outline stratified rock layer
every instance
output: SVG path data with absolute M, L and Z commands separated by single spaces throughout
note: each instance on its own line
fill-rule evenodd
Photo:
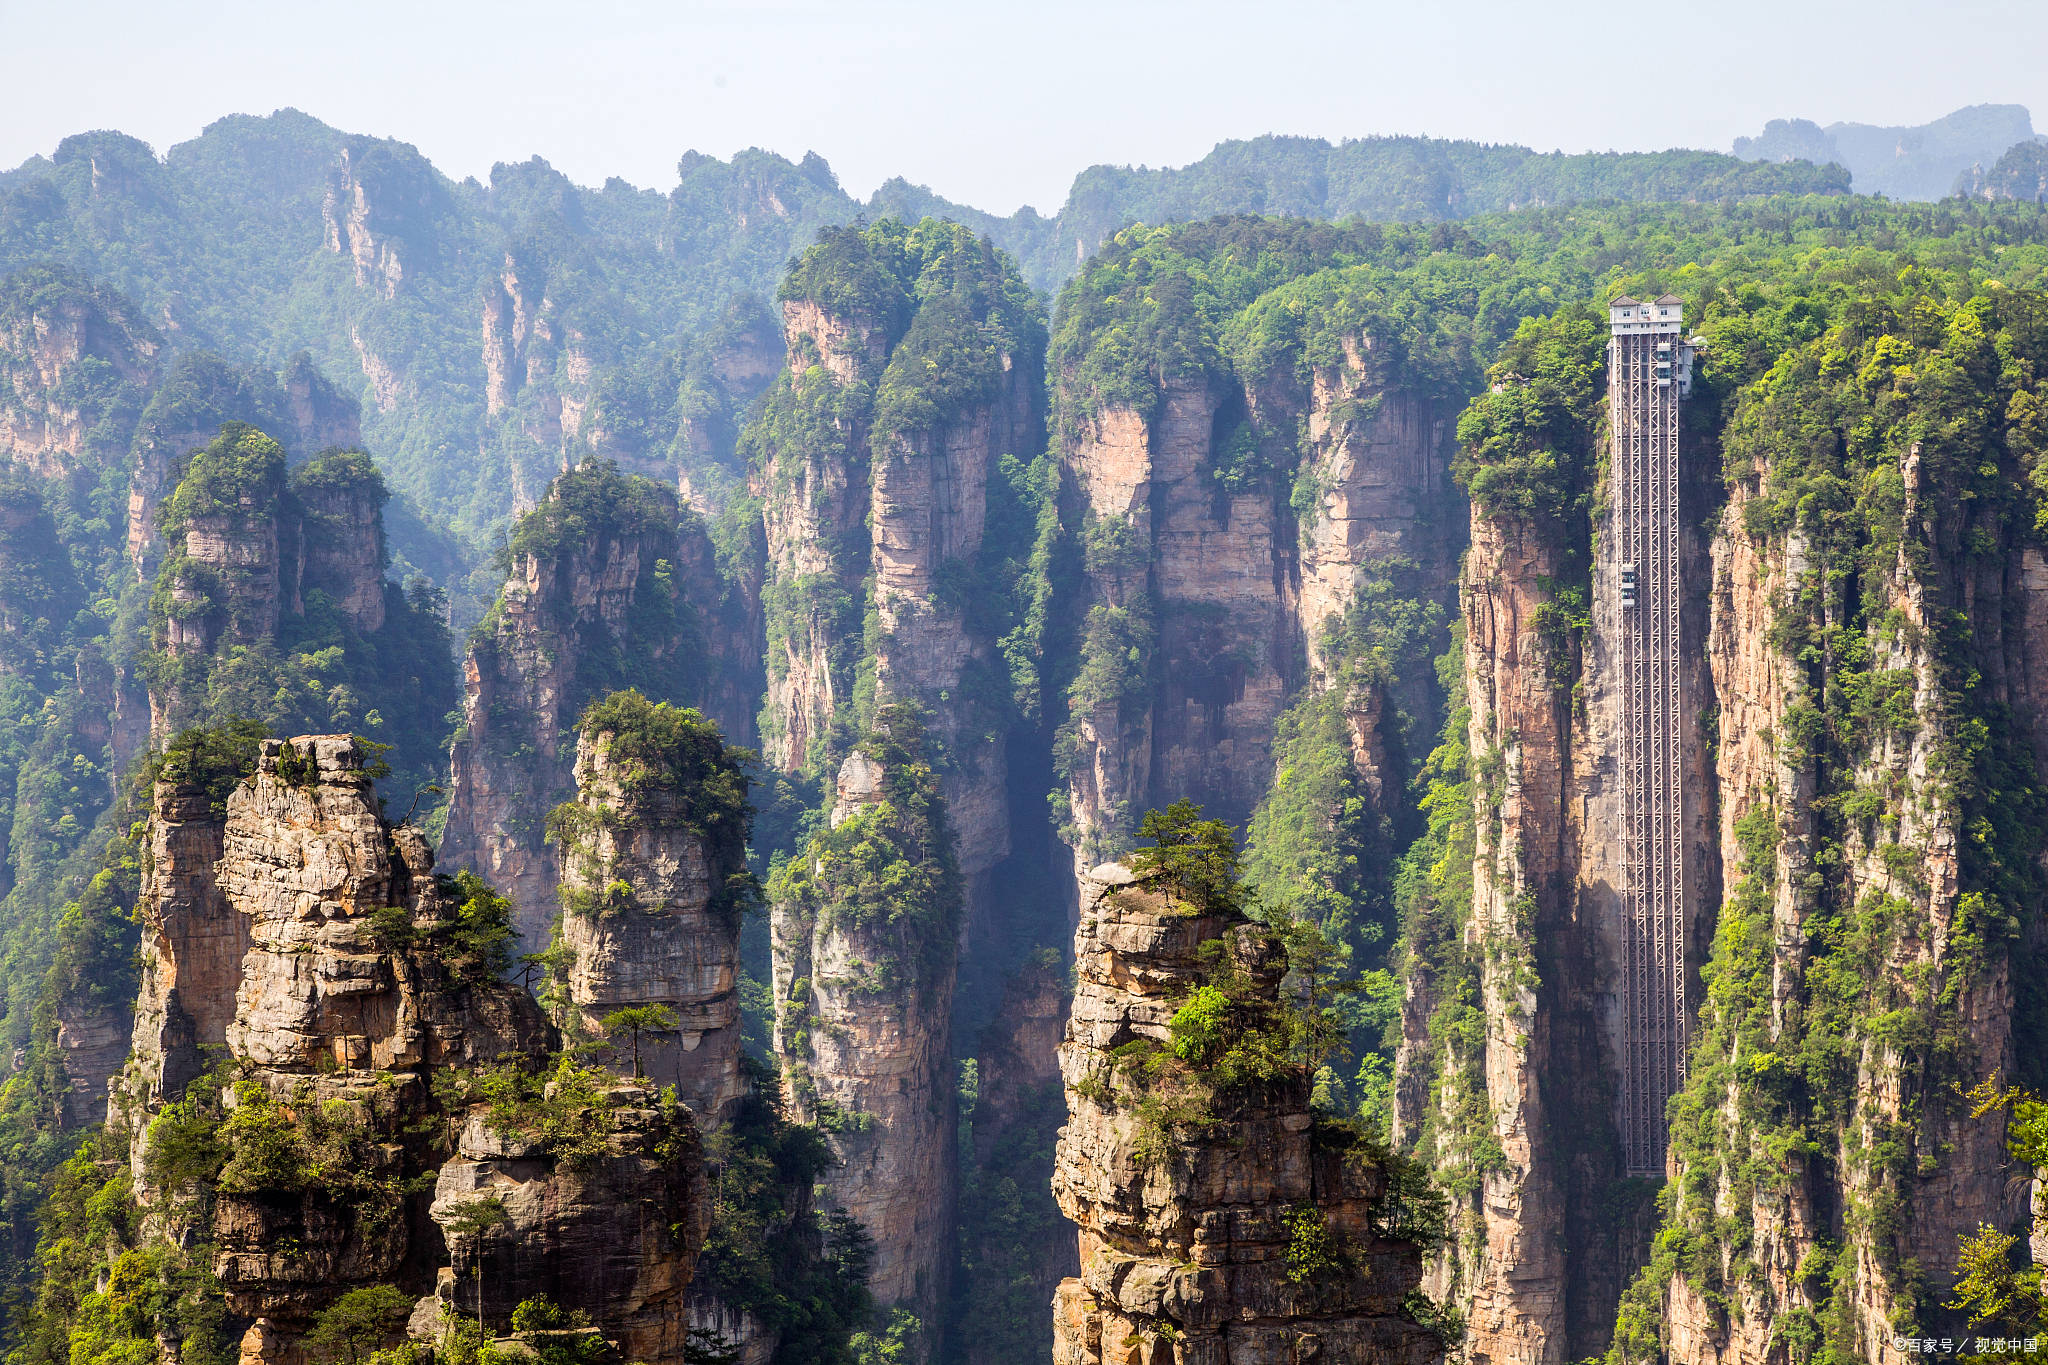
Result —
M 419 1177 L 440 1167 L 433 1216 L 474 1198 L 497 1196 L 503 1219 L 483 1240 L 454 1226 L 447 1239 L 460 1273 L 480 1254 L 492 1263 L 498 1317 L 536 1293 L 588 1312 L 599 1329 L 639 1360 L 681 1365 L 683 1304 L 707 1216 L 695 1125 L 688 1111 L 641 1085 L 620 1082 L 584 1121 L 602 1127 L 601 1151 L 578 1161 L 552 1155 L 535 1141 L 502 1132 L 456 1098 L 477 1069 L 510 1059 L 534 1066 L 552 1050 L 554 1034 L 524 991 L 497 979 L 457 936 L 454 908 L 418 830 L 384 823 L 356 741 L 347 735 L 264 741 L 257 769 L 224 802 L 195 784 L 160 783 L 154 797 L 144 894 L 145 968 L 129 1070 L 113 1085 L 109 1118 L 129 1134 L 137 1191 L 166 1237 L 212 1243 L 213 1266 L 246 1361 L 297 1361 L 314 1316 L 348 1289 L 383 1283 L 431 1289 L 438 1240 L 420 1235 L 427 1208 Z M 262 1153 L 249 1157 L 223 1124 L 228 1156 L 209 1214 L 186 1185 L 159 1185 L 151 1119 L 199 1086 L 221 1085 L 231 1111 L 257 1107 Z M 333 1150 L 334 1169 L 309 1179 L 305 1144 Z M 205 1071 L 212 1048 L 224 1048 L 225 1071 Z
M 468 645 L 462 727 L 453 749 L 450 810 L 441 845 L 443 861 L 475 869 L 515 903 L 517 930 L 531 950 L 545 945 L 556 913 L 560 867 L 544 831 L 546 812 L 574 794 L 575 747 L 565 742 L 586 703 L 621 683 L 622 671 L 654 698 L 706 705 L 728 735 L 745 738 L 745 715 L 710 707 L 706 694 L 749 667 L 753 646 L 719 625 L 702 609 L 722 596 L 709 541 L 699 521 L 677 508 L 672 494 L 639 480 L 632 485 L 654 513 L 623 525 L 606 518 L 612 508 L 587 506 L 593 487 L 602 499 L 620 497 L 617 471 L 587 468 L 567 474 L 535 516 L 560 518 L 564 533 L 514 557 L 498 603 Z M 587 494 L 575 509 L 562 508 L 565 482 Z
M 1053 1188 L 1063 1211 L 1078 1225 L 1082 1273 L 1060 1284 L 1054 1303 L 1056 1365 L 1264 1365 L 1268 1362 L 1379 1361 L 1419 1365 L 1442 1358 L 1441 1340 L 1401 1312 L 1404 1298 L 1421 1283 L 1421 1253 L 1415 1243 L 1382 1235 L 1389 1183 L 1382 1165 L 1319 1132 L 1304 1082 L 1282 1083 L 1237 1105 L 1222 1126 L 1195 1136 L 1177 1129 L 1163 1155 L 1145 1151 L 1132 1083 L 1120 1077 L 1114 1050 L 1141 1038 L 1165 1044 L 1173 1013 L 1203 979 L 1202 945 L 1223 938 L 1263 990 L 1278 992 L 1281 967 L 1264 935 L 1232 915 L 1188 913 L 1113 863 L 1091 873 L 1075 949 L 1078 986 L 1060 1059 L 1070 1115 L 1060 1141 Z M 1295 1223 L 1318 1218 L 1337 1252 L 1337 1264 L 1306 1276 L 1290 1260 Z
M 672 1012 L 676 1025 L 641 1039 L 640 1059 L 650 1082 L 674 1085 L 681 1099 L 704 1121 L 713 1121 L 746 1091 L 740 1070 L 739 967 L 739 908 L 728 899 L 728 883 L 745 872 L 744 829 L 706 830 L 693 812 L 694 793 L 636 782 L 610 750 L 611 732 L 585 730 L 578 741 L 575 804 L 587 817 L 563 857 L 563 883 L 569 908 L 562 921 L 562 942 L 574 954 L 567 981 L 574 1031 L 596 1037 L 604 1017 L 616 1010 L 658 1005 Z M 614 1053 L 624 1063 L 628 1045 L 614 1039 Z

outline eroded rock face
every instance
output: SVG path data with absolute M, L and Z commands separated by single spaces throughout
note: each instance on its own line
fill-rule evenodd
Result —
M 1061 451 L 1087 548 L 1083 610 L 1110 612 L 1134 625 L 1099 631 L 1104 659 L 1152 633 L 1143 705 L 1120 696 L 1076 697 L 1068 793 L 1076 874 L 1126 848 L 1141 812 L 1185 796 L 1234 821 L 1246 819 L 1272 777 L 1271 742 L 1275 721 L 1297 688 L 1329 682 L 1324 634 L 1345 616 L 1366 573 L 1395 562 L 1429 583 L 1449 578 L 1461 532 L 1446 474 L 1453 415 L 1440 401 L 1373 377 L 1370 334 L 1348 337 L 1342 357 L 1299 381 L 1290 372 L 1250 379 L 1237 394 L 1199 382 L 1168 383 L 1153 414 L 1105 405 L 1064 440 Z M 1294 515 L 1275 514 L 1275 496 L 1262 482 L 1234 493 L 1217 480 L 1225 445 L 1244 445 L 1281 468 L 1293 464 L 1298 431 L 1301 464 Z M 1378 740 L 1362 733 L 1375 720 L 1380 698 L 1361 696 L 1361 767 L 1372 766 Z M 1409 679 L 1412 712 L 1428 712 L 1427 679 Z
M 928 732 L 945 748 L 944 791 L 971 906 L 979 899 L 975 882 L 1010 852 L 1005 756 L 999 725 L 964 685 L 972 674 L 1002 671 L 995 641 L 969 621 L 959 594 L 943 591 L 946 575 L 967 572 L 981 550 L 987 523 L 990 481 L 1002 456 L 1035 453 L 1042 445 L 1038 355 L 1006 340 L 992 380 L 969 401 L 935 405 L 920 423 L 884 422 L 847 396 L 879 389 L 918 389 L 926 366 L 915 302 L 899 299 L 901 315 L 823 295 L 792 298 L 782 304 L 789 382 L 803 403 L 836 402 L 844 408 L 831 439 L 774 440 L 760 482 L 771 581 L 807 599 L 789 615 L 769 670 L 764 751 L 770 762 L 791 773 L 817 763 L 821 744 L 852 704 L 847 650 L 864 648 L 863 609 L 873 609 L 882 630 L 872 638 L 876 701 L 915 702 L 929 717 Z M 986 282 L 987 294 L 960 306 L 991 316 L 984 336 L 1035 338 L 1036 318 L 1011 316 Z M 994 275 L 1008 268 L 968 240 L 948 247 L 959 273 Z M 835 612 L 822 606 L 821 583 L 847 592 L 864 579 L 867 597 Z
M 157 333 L 117 296 L 57 272 L 29 271 L 0 297 L 0 414 L 0 454 L 41 476 L 60 477 L 115 451 L 95 451 L 91 429 L 104 418 L 115 418 L 155 381 L 162 342 Z
M 445 1124 L 434 1078 L 468 1071 L 504 1056 L 545 1056 L 553 1033 L 525 993 L 460 960 L 446 938 L 454 917 L 418 831 L 384 824 L 356 741 L 347 735 L 264 741 L 256 771 L 216 807 L 215 796 L 196 784 L 161 782 L 154 796 L 144 890 L 144 970 L 130 1063 L 111 1089 L 109 1120 L 129 1133 L 138 1193 L 169 1236 L 209 1238 L 229 1313 L 248 1325 L 244 1356 L 288 1360 L 312 1315 L 350 1287 L 405 1280 L 433 1250 L 416 1242 L 403 1183 L 434 1165 L 431 1132 Z M 336 1143 L 338 1168 L 317 1182 L 288 1160 L 241 1167 L 234 1147 L 208 1224 L 183 1187 L 156 1188 L 150 1119 L 197 1086 L 221 1085 L 233 1077 L 222 1097 L 235 1110 L 257 1105 L 286 1143 Z M 206 1072 L 214 1056 L 224 1056 L 228 1072 Z
M 177 1096 L 204 1068 L 200 1048 L 224 1046 L 249 940 L 249 922 L 225 900 L 214 875 L 224 839 L 225 812 L 214 810 L 207 790 L 197 784 L 159 782 L 154 790 L 148 834 L 150 851 L 137 908 L 142 922 L 142 979 L 136 1007 L 127 1087 L 140 1102 L 152 1104 Z
M 283 448 L 251 428 L 229 426 L 209 448 L 196 454 L 181 487 L 199 490 L 169 528 L 174 538 L 152 609 L 154 642 L 172 661 L 220 654 L 233 647 L 274 643 L 285 620 L 305 615 L 309 593 L 322 593 L 359 630 L 367 634 L 384 628 L 387 608 L 386 560 L 382 516 L 386 490 L 369 457 L 360 451 L 332 451 L 295 471 L 287 485 Z M 151 736 L 160 743 L 197 720 L 206 682 L 202 675 L 170 674 L 150 690 Z
M 1869 589 L 1883 596 L 1870 637 L 1873 675 L 1899 680 L 1912 723 L 1876 732 L 1855 761 L 1856 789 L 1888 793 L 1883 821 L 1850 820 L 1836 835 L 1840 867 L 1823 868 L 1829 834 L 1814 803 L 1820 764 L 1782 738 L 1804 696 L 1805 670 L 1759 626 L 1819 557 L 1796 531 L 1760 544 L 1748 534 L 1743 516 L 1754 490 L 1734 489 L 1715 544 L 1716 583 L 1708 654 L 1721 711 L 1716 763 L 1723 799 L 1714 848 L 1738 894 L 1760 895 L 1767 906 L 1771 1040 L 1789 1049 L 1813 1027 L 1814 987 L 1806 953 L 1828 911 L 1807 888 L 1821 876 L 1842 877 L 1839 905 L 1887 908 L 1892 930 L 1877 937 L 1858 973 L 1872 1006 L 1924 1017 L 1936 1008 L 1971 1077 L 2008 1074 L 2017 1061 L 2011 960 L 1977 957 L 1968 945 L 1964 813 L 1940 789 L 1940 754 L 1957 721 L 1937 654 L 1938 618 L 1951 610 L 1970 623 L 1959 647 L 2019 724 L 2015 758 L 2040 763 L 2041 680 L 2048 675 L 2048 588 L 2035 550 L 2000 539 L 1994 552 L 1968 551 L 1974 508 L 1942 497 L 1920 475 L 1917 445 L 1903 459 L 1902 543 L 1888 573 Z M 1739 1187 L 1721 1167 L 1696 1172 L 1684 1142 L 1673 1144 L 1672 1179 L 1706 1178 L 1705 1195 L 1749 1230 L 1743 1254 L 1756 1269 L 1735 1281 L 1729 1251 L 1713 1257 L 1730 1277 L 1727 1307 L 1715 1307 L 1681 1274 L 1660 1285 L 1670 1359 L 1690 1365 L 1759 1365 L 1782 1358 L 1781 1324 L 1796 1313 L 1826 1309 L 1830 1288 L 1851 1350 L 1871 1361 L 1910 1361 L 1896 1346 L 1900 1321 L 1935 1322 L 1925 1286 L 1948 1286 L 1956 1272 L 1959 1241 L 1982 1226 L 2015 1227 L 2029 1214 L 2028 1186 L 2014 1174 L 1997 1120 L 1974 1120 L 1924 1045 L 1857 1029 L 1844 1059 L 1854 1078 L 1833 1141 L 1787 1157 L 1785 1178 Z M 1731 1131 L 1741 1094 L 1735 1082 L 1699 1097 Z M 1816 1249 L 1833 1246 L 1845 1271 L 1836 1287 L 1810 1273 Z M 1846 1218 L 1843 1211 L 1884 1206 L 1896 1215 L 1878 1225 Z M 1870 1151 L 1880 1133 L 1904 1152 L 1890 1168 Z M 1773 833 L 1766 866 L 1752 865 L 1760 825 Z
M 1070 1116 L 1060 1138 L 1053 1188 L 1062 1210 L 1078 1227 L 1081 1275 L 1061 1282 L 1053 1305 L 1057 1365 L 1229 1365 L 1233 1362 L 1382 1361 L 1421 1364 L 1442 1358 L 1442 1341 L 1401 1312 L 1403 1298 L 1422 1281 L 1421 1251 L 1414 1243 L 1381 1233 L 1389 1219 L 1387 1174 L 1379 1162 L 1318 1130 L 1304 1080 L 1237 1103 L 1224 1127 L 1198 1135 L 1176 1128 L 1164 1153 L 1149 1149 L 1128 1081 L 1120 1080 L 1112 1051 L 1140 1038 L 1166 1043 L 1169 1020 L 1204 978 L 1201 945 L 1223 938 L 1262 991 L 1278 992 L 1283 963 L 1265 936 L 1237 916 L 1189 913 L 1122 867 L 1111 863 L 1090 874 L 1076 945 L 1077 987 L 1060 1059 Z M 1336 1264 L 1303 1279 L 1289 1278 L 1296 1222 L 1318 1219 L 1339 1253 Z
M 777 903 L 772 923 L 777 1052 L 785 1059 L 785 1096 L 794 1117 L 824 1129 L 840 1163 L 820 1177 L 821 1209 L 845 1211 L 866 1228 L 875 1245 L 869 1283 L 879 1304 L 907 1306 L 930 1326 L 947 1291 L 954 1214 L 957 1132 L 950 1046 L 950 1011 L 956 964 L 950 939 L 926 955 L 928 932 L 846 912 L 832 869 L 821 864 L 815 871 L 819 903 Z M 835 828 L 882 799 L 885 770 L 864 752 L 855 751 L 842 767 L 832 819 Z
M 397 297 L 409 272 L 432 262 L 432 222 L 446 192 L 438 173 L 409 145 L 358 137 L 350 138 L 330 176 L 323 206 L 326 251 L 349 258 L 356 286 L 390 300 Z
M 316 484 L 300 488 L 299 499 L 302 510 L 300 596 L 313 591 L 326 592 L 345 618 L 359 631 L 367 634 L 381 629 L 386 620 L 385 573 L 387 558 L 382 518 L 383 488 L 365 483 L 338 487 Z
M 621 1080 L 606 1098 L 609 1129 L 601 1152 L 575 1162 L 547 1156 L 537 1144 L 500 1134 L 476 1116 L 465 1126 L 455 1156 L 440 1169 L 430 1214 L 447 1239 L 452 1271 L 437 1289 L 445 1313 L 477 1313 L 479 1291 L 486 1319 L 502 1321 L 524 1300 L 542 1296 L 567 1309 L 584 1311 L 629 1361 L 681 1365 L 690 1324 L 686 1303 L 695 1262 L 707 1232 L 710 1210 L 695 1125 L 687 1111 L 663 1103 L 652 1086 Z M 502 1205 L 505 1222 L 495 1230 L 464 1231 L 464 1207 L 493 1198 Z
M 1454 1236 L 1431 1262 L 1425 1287 L 1466 1315 L 1470 1349 L 1495 1361 L 1551 1365 L 1601 1351 L 1613 1336 L 1613 1305 L 1647 1252 L 1655 1217 L 1642 1188 L 1624 1183 L 1617 1119 L 1623 870 L 1612 831 L 1620 827 L 1618 658 L 1609 651 L 1621 624 L 1614 594 L 1593 594 L 1593 629 L 1567 642 L 1542 617 L 1568 567 L 1558 528 L 1475 513 L 1460 589 L 1466 632 L 1463 672 L 1470 752 L 1497 766 L 1473 784 L 1477 846 L 1464 963 L 1488 1023 L 1483 1040 L 1431 1071 L 1430 1017 L 1448 991 L 1465 989 L 1418 964 L 1407 973 L 1395 1098 L 1395 1138 L 1431 1162 L 1453 1161 L 1448 1148 L 1473 1137 L 1498 1143 L 1502 1160 L 1478 1176 L 1479 1190 L 1457 1217 Z M 1686 707 L 1682 721 L 1688 904 L 1695 921 L 1687 957 L 1696 972 L 1705 946 L 1701 915 L 1718 898 L 1719 870 L 1706 854 L 1715 801 L 1706 740 L 1697 723 L 1711 690 L 1701 650 L 1711 572 L 1704 538 L 1690 527 L 1681 535 L 1682 579 L 1693 592 L 1681 609 Z M 1594 583 L 1616 581 L 1619 536 L 1595 530 Z M 1683 495 L 1692 506 L 1705 496 L 1696 465 Z
M 714 1122 L 747 1090 L 740 1071 L 739 968 L 739 908 L 729 900 L 728 883 L 745 872 L 744 831 L 708 831 L 692 822 L 691 793 L 639 786 L 623 773 L 608 747 L 609 734 L 585 732 L 578 741 L 575 803 L 588 816 L 564 857 L 562 877 L 569 908 L 562 921 L 562 941 L 575 955 L 567 977 L 574 1032 L 598 1037 L 602 1018 L 618 1009 L 662 1005 L 674 1014 L 678 1027 L 645 1036 L 639 1046 L 646 1077 L 654 1085 L 674 1084 L 682 1101 L 704 1122 Z M 615 1043 L 618 1062 L 625 1064 L 629 1051 Z
M 613 685 L 622 662 L 629 659 L 650 695 L 704 706 L 727 734 L 743 740 L 749 732 L 731 680 L 747 677 L 757 652 L 739 627 L 703 609 L 721 598 L 714 557 L 701 523 L 679 512 L 669 494 L 642 484 L 647 496 L 665 500 L 666 511 L 650 524 L 598 525 L 517 557 L 485 631 L 471 638 L 464 667 L 463 727 L 453 748 L 451 808 L 440 848 L 444 862 L 474 868 L 515 904 L 518 933 L 532 949 L 544 946 L 557 911 L 558 861 L 543 829 L 547 811 L 574 794 L 575 747 L 564 742 L 588 702 Z M 545 517 L 559 500 L 559 485 L 551 503 L 532 515 Z M 585 469 L 565 479 L 594 477 Z

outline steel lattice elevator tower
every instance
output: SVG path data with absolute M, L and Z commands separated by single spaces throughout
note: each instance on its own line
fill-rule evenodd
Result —
M 1679 404 L 1690 388 L 1691 348 L 1683 339 L 1681 300 L 1668 295 L 1647 304 L 1625 296 L 1611 303 L 1608 366 L 1616 572 L 1617 657 L 1620 665 L 1620 846 L 1623 883 L 1620 1125 L 1629 1175 L 1664 1175 L 1667 1102 L 1684 1081 L 1689 1028 L 1686 1004 L 1681 727 L 1679 508 Z

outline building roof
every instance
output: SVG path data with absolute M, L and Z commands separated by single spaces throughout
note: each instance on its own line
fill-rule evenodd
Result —
M 1655 305 L 1660 306 L 1670 304 L 1674 305 L 1682 304 L 1683 300 L 1674 295 L 1668 293 L 1654 300 Z
M 1610 307 L 1633 306 L 1640 306 L 1642 302 L 1626 294 L 1610 301 Z

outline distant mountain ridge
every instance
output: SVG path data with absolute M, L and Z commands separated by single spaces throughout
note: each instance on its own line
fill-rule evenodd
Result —
M 1990 166 L 2014 146 L 2042 141 L 2032 128 L 2028 108 L 2014 104 L 1986 104 L 1967 107 L 1920 126 L 1881 126 L 1839 121 L 1824 128 L 1807 119 L 1773 119 L 1757 137 L 1738 137 L 1733 144 L 1734 156 L 1750 161 L 1834 163 L 1851 172 L 1855 193 L 1879 194 L 1902 200 L 1936 200 L 1960 191 L 1957 181 L 1974 167 Z
M 347 134 L 297 110 L 226 117 L 164 154 L 121 132 L 86 132 L 0 176 L 0 277 L 34 264 L 55 264 L 115 286 L 176 350 L 205 349 L 275 367 L 302 350 L 362 403 L 364 436 L 397 490 L 477 544 L 534 501 L 552 476 L 586 452 L 690 472 L 698 487 L 730 483 L 733 419 L 751 392 L 705 378 L 721 371 L 700 340 L 778 330 L 767 306 L 786 262 L 828 226 L 884 217 L 948 217 L 994 239 L 1037 290 L 1056 291 L 1080 263 L 1124 226 L 1244 213 L 1437 222 L 1516 207 L 1599 200 L 1705 202 L 1779 193 L 1846 193 L 1849 178 L 1839 167 L 1745 162 L 1709 151 L 1544 156 L 1525 148 L 1407 137 L 1342 141 L 1275 136 L 1222 144 L 1197 163 L 1172 169 L 1096 166 L 1081 173 L 1059 213 L 989 214 L 894 178 L 864 202 L 847 193 L 824 159 L 745 150 L 726 161 L 689 151 L 666 194 L 611 178 L 599 189 L 579 186 L 541 159 L 495 165 L 487 183 L 448 178 L 411 144 Z

